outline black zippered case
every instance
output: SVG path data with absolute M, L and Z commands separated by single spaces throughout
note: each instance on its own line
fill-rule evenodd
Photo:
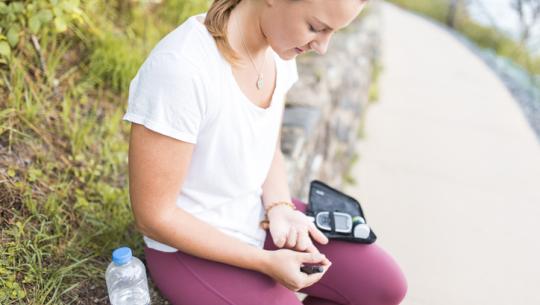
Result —
M 352 217 L 357 216 L 361 216 L 367 225 L 367 221 L 360 204 L 356 199 L 336 189 L 331 187 L 323 182 L 318 180 L 313 180 L 310 184 L 308 203 L 306 213 L 306 215 L 316 218 L 317 214 L 321 212 L 328 212 L 333 217 L 329 217 L 330 223 L 330 229 L 319 226 L 316 220 L 314 221 L 316 226 L 330 239 L 335 239 L 359 243 L 364 243 L 369 244 L 375 242 L 377 237 L 371 228 L 369 234 L 366 238 L 355 237 L 352 231 L 347 233 L 339 232 L 336 231 L 334 212 L 346 213 Z

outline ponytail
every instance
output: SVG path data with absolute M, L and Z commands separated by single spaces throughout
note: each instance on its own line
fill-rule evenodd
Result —
M 214 0 L 207 12 L 204 24 L 209 32 L 215 40 L 218 48 L 227 61 L 233 65 L 235 65 L 240 59 L 229 43 L 227 35 L 227 26 L 231 11 L 243 0 Z

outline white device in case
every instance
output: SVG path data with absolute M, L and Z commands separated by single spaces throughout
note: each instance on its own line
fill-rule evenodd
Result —
M 334 217 L 335 229 L 336 232 L 345 233 L 349 233 L 352 231 L 353 225 L 352 219 L 350 215 L 346 213 L 337 212 L 333 212 Z M 331 231 L 331 225 L 330 212 L 324 211 L 317 214 L 315 219 L 316 223 L 320 228 L 324 230 Z

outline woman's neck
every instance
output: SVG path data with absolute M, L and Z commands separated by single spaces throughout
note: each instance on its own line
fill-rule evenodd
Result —
M 243 0 L 232 10 L 229 19 L 227 33 L 228 35 L 229 43 L 234 50 L 241 55 L 242 59 L 249 61 L 249 55 L 256 63 L 260 63 L 266 54 L 269 45 L 260 25 L 260 15 L 263 8 L 261 7 L 265 3 L 262 1 L 251 1 Z

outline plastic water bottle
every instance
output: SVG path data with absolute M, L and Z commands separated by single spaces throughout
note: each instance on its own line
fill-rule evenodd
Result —
M 112 305 L 149 305 L 150 303 L 146 273 L 144 264 L 136 257 L 132 256 L 132 250 L 128 247 L 121 247 L 113 251 L 112 256 L 112 261 L 109 265 L 105 273 L 109 299 Z

